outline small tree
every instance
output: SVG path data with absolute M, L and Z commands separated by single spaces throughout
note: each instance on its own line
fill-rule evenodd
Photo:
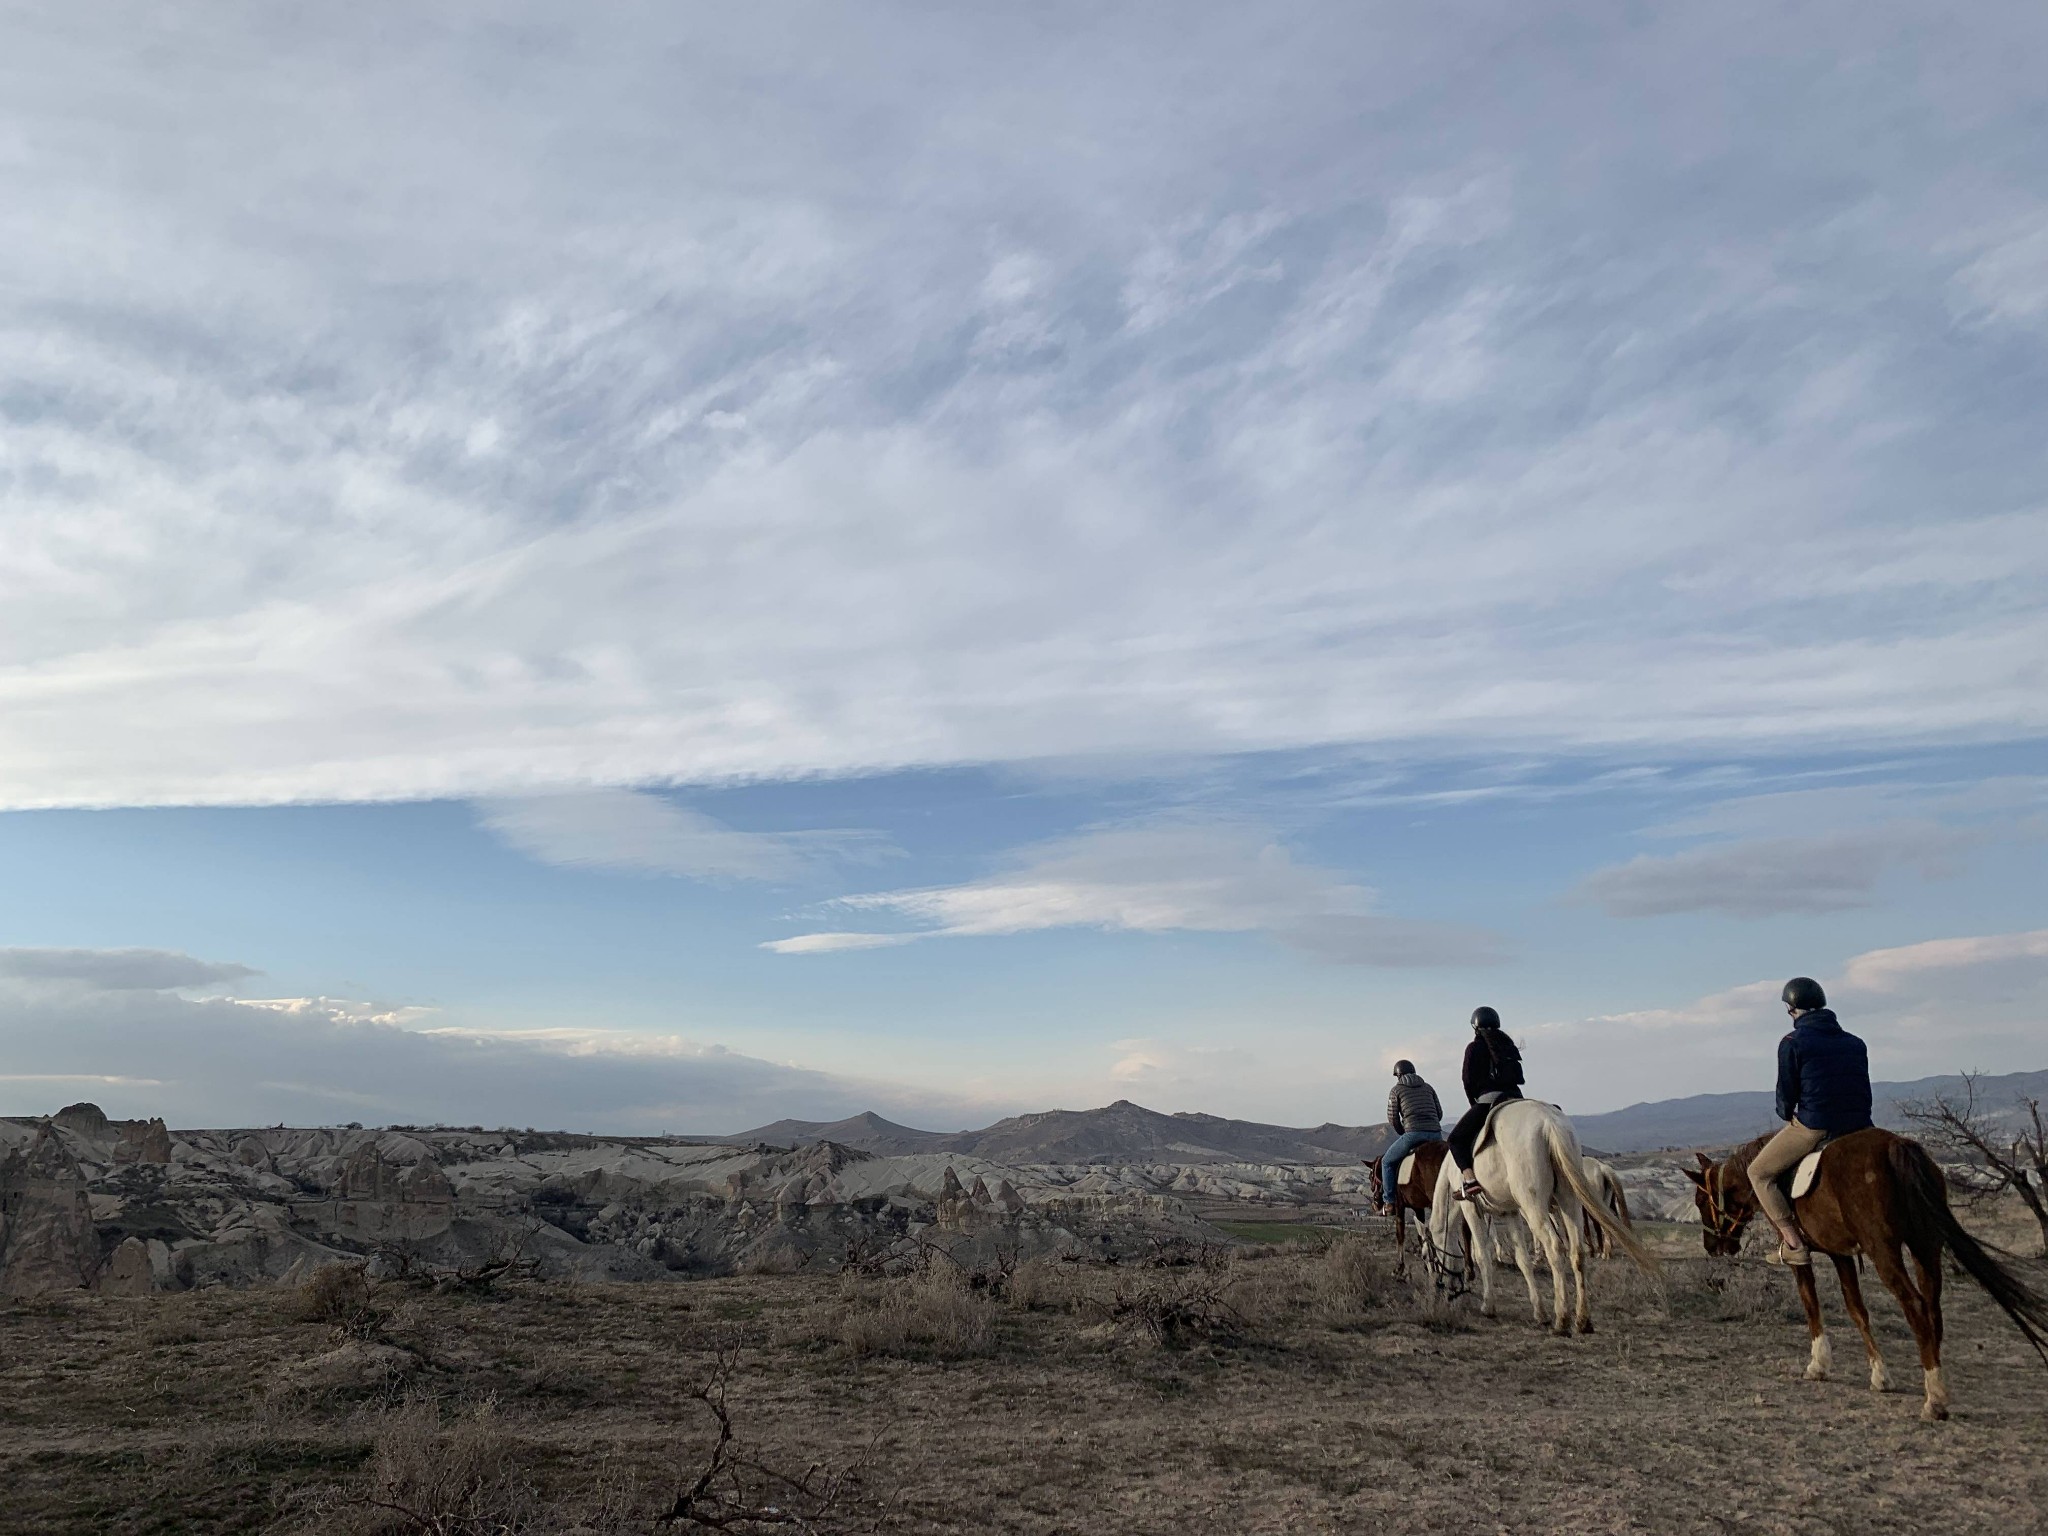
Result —
M 2041 1228 L 2044 1250 L 2048 1252 L 2048 1124 L 2039 1098 L 2021 1098 L 2011 1123 L 1994 1117 L 1980 1102 L 1977 1073 L 1965 1073 L 1961 1095 L 1945 1095 L 1901 1105 L 1904 1114 L 1937 1148 L 1961 1159 L 1964 1167 L 1955 1183 L 1965 1199 L 1987 1199 L 2009 1189 L 2017 1194 Z

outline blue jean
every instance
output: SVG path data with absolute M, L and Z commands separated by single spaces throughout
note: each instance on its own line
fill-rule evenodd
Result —
M 1418 1130 L 1401 1133 L 1384 1152 L 1381 1166 L 1384 1198 L 1390 1206 L 1393 1200 L 1394 1182 L 1399 1175 L 1401 1161 L 1419 1146 L 1444 1139 L 1440 1130 Z

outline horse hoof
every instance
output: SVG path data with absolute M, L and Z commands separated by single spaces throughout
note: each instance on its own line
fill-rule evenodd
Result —
M 1804 1379 L 1808 1381 L 1824 1381 L 1828 1379 L 1829 1372 L 1827 1367 L 1816 1362 L 1809 1364 L 1804 1373 Z
M 1926 1422 L 1938 1422 L 1947 1420 L 1949 1416 L 1949 1411 L 1946 1405 L 1929 1402 L 1924 1404 L 1920 1416 Z
M 1577 1328 L 1580 1335 L 1590 1335 L 1595 1331 L 1593 1322 L 1589 1317 L 1578 1320 Z

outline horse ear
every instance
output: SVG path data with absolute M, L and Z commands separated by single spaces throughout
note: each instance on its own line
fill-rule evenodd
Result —
M 1708 1157 L 1706 1153 L 1696 1151 L 1695 1155 L 1701 1171 L 1705 1172 L 1711 1170 L 1714 1166 L 1713 1160 Z
M 1692 1169 L 1681 1169 L 1686 1177 L 1697 1186 L 1705 1188 L 1706 1176 L 1703 1171 Z

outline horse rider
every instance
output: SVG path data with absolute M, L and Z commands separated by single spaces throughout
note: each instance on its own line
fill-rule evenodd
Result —
M 1475 1201 L 1484 1193 L 1472 1170 L 1474 1146 L 1491 1108 L 1502 1101 L 1524 1097 L 1520 1090 L 1524 1080 L 1521 1055 L 1513 1040 L 1503 1032 L 1497 1011 L 1482 1005 L 1470 1016 L 1474 1037 L 1465 1050 L 1461 1078 L 1470 1105 L 1449 1135 L 1450 1152 L 1463 1178 L 1456 1198 Z
M 1395 1081 L 1388 1098 L 1386 1121 L 1395 1138 L 1382 1154 L 1380 1184 L 1381 1196 L 1375 1207 L 1378 1214 L 1387 1214 L 1394 1206 L 1396 1181 L 1404 1158 L 1422 1144 L 1442 1140 L 1442 1108 L 1436 1091 L 1418 1074 L 1413 1063 L 1403 1058 L 1394 1064 Z
M 1780 995 L 1794 1026 L 1779 1042 L 1775 1108 L 1784 1125 L 1756 1154 L 1749 1165 L 1749 1176 L 1760 1206 L 1781 1235 L 1781 1245 L 1771 1262 L 1809 1266 L 1812 1258 L 1779 1179 L 1828 1139 L 1872 1126 L 1872 1093 L 1865 1042 L 1841 1027 L 1819 983 L 1805 976 L 1788 981 Z

